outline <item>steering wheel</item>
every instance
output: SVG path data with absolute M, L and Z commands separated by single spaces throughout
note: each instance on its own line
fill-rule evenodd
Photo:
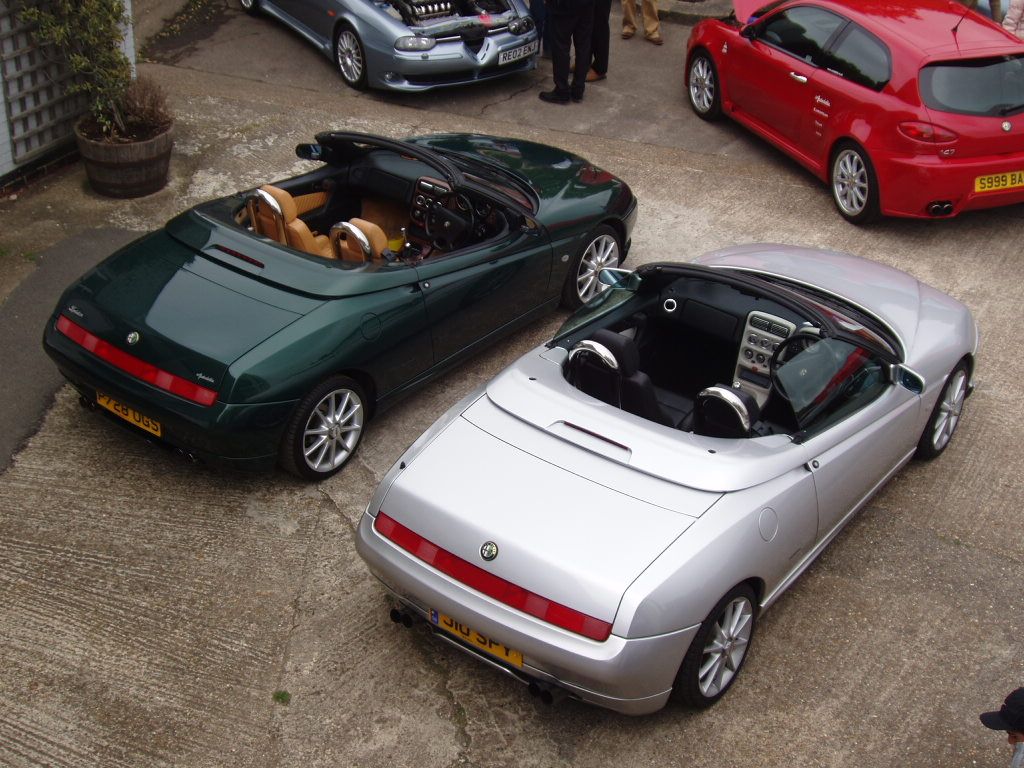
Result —
M 444 251 L 454 250 L 463 245 L 469 234 L 473 233 L 475 222 L 472 204 L 468 206 L 468 210 L 457 211 L 447 206 L 447 201 L 436 200 L 428 210 L 424 218 L 424 229 L 435 248 Z
M 820 337 L 804 333 L 798 333 L 780 342 L 776 348 L 769 362 L 769 374 L 772 387 L 777 393 L 787 401 L 791 401 L 791 397 L 785 390 L 778 373 L 780 368 L 785 364 L 791 361 L 801 353 L 809 350 L 813 350 Z M 803 371 L 800 375 L 806 375 L 807 371 Z

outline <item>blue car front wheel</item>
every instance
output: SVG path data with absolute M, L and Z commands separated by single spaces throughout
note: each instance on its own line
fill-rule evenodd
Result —
M 366 59 L 364 49 L 356 31 L 346 24 L 340 27 L 335 39 L 335 62 L 343 79 L 347 85 L 358 90 L 365 90 L 367 86 Z

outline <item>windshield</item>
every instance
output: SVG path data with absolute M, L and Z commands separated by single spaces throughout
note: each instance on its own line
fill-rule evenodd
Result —
M 611 287 L 597 294 L 586 304 L 574 312 L 565 322 L 554 337 L 553 342 L 556 343 L 561 339 L 579 328 L 608 313 L 635 297 L 639 279 L 637 278 L 629 281 L 626 287 Z
M 922 68 L 920 75 L 920 86 L 922 98 L 928 107 L 937 110 L 964 114 L 1000 117 L 1024 112 L 1024 55 L 1015 55 L 930 64 Z
M 487 187 L 512 200 L 528 211 L 533 212 L 537 210 L 531 190 L 525 181 L 499 165 L 490 163 L 478 157 L 457 151 L 436 149 L 462 170 L 466 179 L 478 185 Z
M 837 331 L 854 336 L 879 352 L 887 354 L 894 359 L 900 359 L 899 345 L 894 336 L 878 320 L 835 296 L 821 292 L 809 286 L 792 283 L 786 279 L 760 274 L 761 279 L 783 286 L 800 295 L 802 301 L 809 305 L 826 318 Z

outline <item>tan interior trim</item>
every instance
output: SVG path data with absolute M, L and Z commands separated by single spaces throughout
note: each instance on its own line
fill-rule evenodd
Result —
M 293 198 L 299 216 L 326 205 L 329 197 L 328 192 L 321 191 L 297 196 Z

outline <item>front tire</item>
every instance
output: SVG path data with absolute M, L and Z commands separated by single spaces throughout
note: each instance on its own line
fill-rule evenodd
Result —
M 257 15 L 259 12 L 259 0 L 240 0 L 240 4 L 243 10 L 252 15 Z
M 696 708 L 709 708 L 724 695 L 734 682 L 745 660 L 753 636 L 756 612 L 756 596 L 748 584 L 740 584 L 728 592 L 711 611 L 693 639 L 677 675 L 673 691 L 677 699 L 688 706 Z
M 921 437 L 915 453 L 916 458 L 928 460 L 935 458 L 945 451 L 959 423 L 966 398 L 969 376 L 966 362 L 961 361 L 949 374 Z
M 880 213 L 878 181 L 871 161 L 865 150 L 852 142 L 847 141 L 838 145 L 833 154 L 830 165 L 829 182 L 835 204 L 840 214 L 848 221 L 856 225 L 867 224 L 877 219 Z
M 357 34 L 351 26 L 343 23 L 337 34 L 334 45 L 335 63 L 343 79 L 348 86 L 361 91 L 367 89 L 367 76 L 365 51 Z
M 687 90 L 691 107 L 696 115 L 703 120 L 710 121 L 717 120 L 721 115 L 721 106 L 720 87 L 716 68 L 712 59 L 704 50 L 694 53 L 690 63 Z
M 587 238 L 587 244 L 571 262 L 563 290 L 562 305 L 570 309 L 576 309 L 607 288 L 597 280 L 600 270 L 607 267 L 616 268 L 622 259 L 622 245 L 617 232 L 610 226 L 602 224 L 595 228 Z
M 359 384 L 351 378 L 339 375 L 329 378 L 314 388 L 298 405 L 285 431 L 280 449 L 280 463 L 285 470 L 303 479 L 318 481 L 328 478 L 340 471 L 356 451 L 367 419 L 366 396 Z

